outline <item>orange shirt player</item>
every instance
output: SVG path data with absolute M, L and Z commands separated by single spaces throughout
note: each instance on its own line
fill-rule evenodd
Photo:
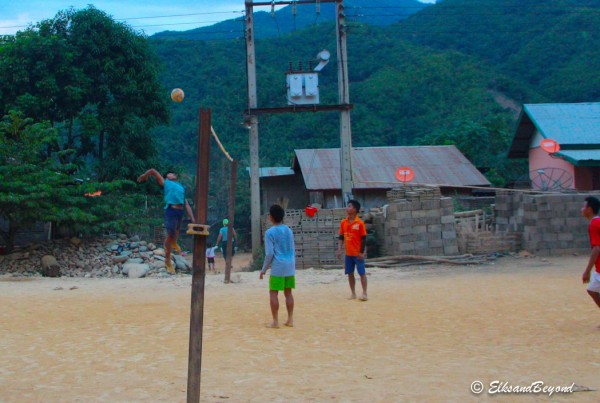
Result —
M 338 260 L 341 256 L 342 250 L 342 245 L 345 244 L 345 265 L 344 263 L 345 272 L 348 276 L 348 280 L 351 291 L 351 295 L 349 299 L 356 299 L 354 268 L 359 274 L 363 293 L 359 300 L 363 301 L 367 301 L 367 282 L 365 266 L 366 244 L 366 228 L 364 223 L 357 215 L 360 210 L 360 203 L 355 200 L 348 201 L 346 210 L 348 216 L 340 223 L 339 237 L 337 253 Z

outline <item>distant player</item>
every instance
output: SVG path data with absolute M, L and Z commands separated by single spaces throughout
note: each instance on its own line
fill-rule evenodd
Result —
M 220 245 L 224 260 L 227 258 L 227 248 L 228 232 L 228 228 L 229 220 L 227 219 L 222 220 L 223 226 L 220 228 L 216 243 L 218 245 Z M 233 237 L 232 238 L 232 258 L 235 254 L 235 247 L 237 239 L 237 234 L 234 228 L 232 228 Z
M 219 248 L 218 245 L 216 245 L 212 247 L 208 247 L 206 250 L 206 255 L 208 266 L 208 270 L 211 271 L 211 270 L 216 271 L 215 268 L 215 251 Z
M 278 292 L 283 290 L 285 298 L 288 317 L 284 325 L 292 328 L 293 324 L 294 299 L 291 290 L 295 288 L 295 254 L 294 237 L 291 230 L 287 225 L 283 224 L 283 219 L 285 215 L 284 209 L 278 205 L 272 205 L 270 208 L 269 218 L 273 226 L 265 232 L 265 260 L 260 275 L 261 281 L 269 267 L 271 272 L 269 283 L 270 306 L 273 320 L 267 327 L 274 328 L 279 328 L 278 313 L 279 307 Z
M 356 269 L 360 277 L 362 289 L 361 301 L 367 301 L 367 280 L 365 266 L 366 242 L 366 228 L 364 223 L 357 215 L 360 210 L 360 203 L 354 199 L 347 202 L 347 217 L 340 223 L 339 237 L 337 254 L 338 260 L 341 256 L 342 250 L 342 245 L 345 244 L 345 262 L 344 264 L 345 272 L 348 276 L 348 280 L 351 291 L 350 299 L 356 299 L 355 282 L 354 270 Z
M 589 283 L 587 290 L 588 293 L 600 309 L 600 218 L 599 214 L 600 206 L 600 201 L 595 197 L 590 196 L 585 198 L 585 203 L 582 209 L 582 215 L 589 220 L 588 230 L 591 247 L 591 254 L 587 265 L 582 277 L 583 284 Z

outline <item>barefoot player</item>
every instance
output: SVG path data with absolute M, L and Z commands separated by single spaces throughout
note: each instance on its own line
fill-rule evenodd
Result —
M 293 326 L 293 319 L 294 299 L 291 290 L 295 288 L 295 256 L 294 237 L 292 231 L 287 225 L 283 224 L 283 219 L 285 215 L 284 209 L 278 205 L 271 205 L 269 218 L 273 226 L 265 232 L 265 260 L 260 275 L 260 279 L 262 280 L 267 270 L 271 267 L 271 272 L 269 283 L 270 306 L 273 320 L 267 327 L 274 328 L 279 328 L 278 313 L 279 307 L 278 292 L 283 290 L 285 298 L 288 317 L 284 325 L 291 327 Z
M 351 291 L 350 299 L 356 299 L 355 282 L 355 278 L 354 274 L 355 266 L 360 278 L 362 289 L 361 301 L 367 301 L 367 280 L 365 266 L 366 242 L 366 228 L 364 223 L 357 215 L 360 210 L 360 203 L 354 199 L 347 202 L 347 217 L 340 224 L 338 248 L 337 253 L 338 260 L 341 256 L 342 250 L 342 245 L 345 244 L 345 272 L 348 276 L 348 280 Z

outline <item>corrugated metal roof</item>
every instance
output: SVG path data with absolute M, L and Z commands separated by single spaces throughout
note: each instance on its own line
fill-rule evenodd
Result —
M 407 166 L 415 171 L 414 183 L 429 184 L 438 184 L 444 186 L 489 186 L 490 182 L 473 166 L 455 146 L 408 146 L 406 147 L 383 147 L 353 148 L 352 161 L 354 187 L 358 189 L 389 188 L 398 182 L 395 177 L 396 168 Z M 307 189 L 312 190 L 341 189 L 340 168 L 340 153 L 337 149 L 311 149 L 295 150 L 296 157 L 295 164 L 300 165 Z
M 579 166 L 596 166 L 600 165 L 600 149 L 598 150 L 562 150 L 556 154 L 563 157 L 574 165 Z
M 573 103 L 569 104 L 525 104 L 516 131 L 508 156 L 512 158 L 527 158 L 533 135 L 536 130 L 545 138 L 551 138 L 557 141 L 562 149 L 593 148 L 600 148 L 600 103 Z
M 259 175 L 261 178 L 264 177 L 285 176 L 289 175 L 293 175 L 295 174 L 294 170 L 290 167 L 262 167 L 264 168 L 259 168 Z
M 576 104 L 528 104 L 524 105 L 524 110 L 530 117 L 535 126 L 544 138 L 551 138 L 557 141 L 561 146 L 571 144 L 600 144 L 600 103 L 578 103 Z

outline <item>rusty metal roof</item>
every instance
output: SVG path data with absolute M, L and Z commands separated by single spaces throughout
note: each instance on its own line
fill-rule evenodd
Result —
M 283 176 L 293 175 L 295 174 L 294 170 L 290 167 L 261 167 L 263 168 L 259 168 L 259 174 L 260 178 L 266 177 Z
M 352 164 L 354 188 L 359 189 L 382 189 L 391 188 L 400 183 L 395 179 L 395 172 L 397 168 L 405 166 L 413 169 L 415 173 L 413 183 L 426 184 L 435 184 L 448 187 L 457 186 L 487 186 L 491 184 L 460 151 L 454 145 L 448 146 L 421 146 L 353 148 L 352 157 Z M 302 172 L 307 189 L 314 190 L 341 189 L 340 168 L 340 153 L 339 148 L 334 149 L 307 149 L 295 150 L 294 168 L 299 167 Z

